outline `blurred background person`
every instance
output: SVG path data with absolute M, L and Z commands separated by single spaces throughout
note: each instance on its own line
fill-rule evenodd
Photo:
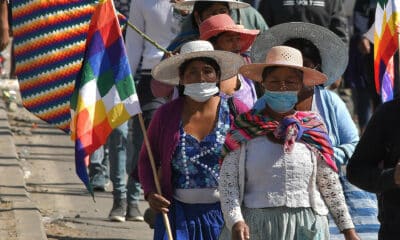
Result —
M 357 147 L 347 166 L 347 175 L 350 182 L 355 185 L 365 190 L 377 194 L 378 200 L 379 213 L 378 217 L 381 224 L 379 232 L 379 240 L 394 240 L 399 238 L 400 234 L 400 187 L 400 129 L 398 122 L 400 115 L 399 106 L 400 108 L 400 98 L 387 102 L 382 105 L 377 109 L 368 123 Z
M 357 0 L 354 7 L 353 16 L 353 33 L 351 37 L 349 53 L 349 64 L 344 76 L 347 84 L 351 87 L 355 106 L 354 110 L 360 131 L 362 134 L 372 114 L 381 102 L 380 97 L 376 91 L 374 79 L 374 52 L 373 45 L 367 38 L 363 36 L 371 27 L 374 22 L 377 1 L 373 0 Z
M 242 55 L 248 64 L 251 59 L 244 54 L 249 50 L 255 39 L 260 31 L 258 30 L 251 30 L 244 28 L 244 26 L 235 24 L 231 17 L 226 14 L 220 14 L 211 17 L 202 22 L 199 27 L 201 40 L 206 40 L 212 43 L 215 50 L 220 50 L 227 51 Z M 257 99 L 256 90 L 253 81 L 250 80 L 244 77 L 240 74 L 238 74 L 233 77 L 220 83 L 220 93 L 228 96 L 232 96 L 240 100 L 250 108 L 253 106 Z

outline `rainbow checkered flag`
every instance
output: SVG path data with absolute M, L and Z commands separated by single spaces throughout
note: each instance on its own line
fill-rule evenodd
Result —
M 398 48 L 398 34 L 395 27 L 400 23 L 400 0 L 378 0 L 376 10 L 375 17 L 374 48 L 374 59 L 375 85 L 377 93 L 381 95 L 382 103 L 393 99 L 394 77 L 394 62 L 393 57 Z
M 129 65 L 120 27 L 113 4 L 112 0 L 100 0 L 91 19 L 87 37 L 85 54 L 81 71 L 79 73 L 75 85 L 75 89 L 71 99 L 71 137 L 75 142 L 75 154 L 76 172 L 79 177 L 93 196 L 93 191 L 87 174 L 88 156 L 105 143 L 111 131 L 126 121 L 132 116 L 141 112 L 140 106 L 134 85 L 132 74 Z

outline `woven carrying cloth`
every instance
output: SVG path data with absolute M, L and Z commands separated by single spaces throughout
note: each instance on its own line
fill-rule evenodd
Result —
M 13 19 L 13 29 L 15 49 L 16 70 L 23 104 L 25 108 L 43 120 L 69 133 L 70 119 L 70 105 L 69 101 L 74 89 L 74 85 L 77 74 L 81 68 L 85 47 L 85 43 L 90 19 L 94 10 L 94 0 L 49 0 L 45 1 L 24 0 L 13 1 L 12 11 Z
M 283 141 L 283 148 L 285 152 L 291 152 L 296 141 L 300 141 L 306 144 L 306 146 L 316 154 L 317 158 L 324 160 L 333 170 L 337 171 L 337 168 L 333 159 L 333 150 L 332 145 L 328 136 L 326 128 L 319 116 L 312 112 L 298 111 L 292 115 L 287 116 L 279 122 L 266 115 L 265 115 L 254 109 L 250 111 L 239 115 L 235 120 L 231 128 L 226 137 L 224 147 L 223 145 L 221 156 L 221 164 L 223 159 L 229 152 L 239 148 L 240 145 L 258 136 L 265 136 L 272 133 L 275 138 Z

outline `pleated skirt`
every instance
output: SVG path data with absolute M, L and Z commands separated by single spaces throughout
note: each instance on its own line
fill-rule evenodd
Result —
M 174 239 L 181 240 L 218 240 L 224 224 L 223 215 L 221 210 L 220 203 L 206 204 L 189 204 L 174 200 L 169 210 L 168 215 Z M 154 240 L 168 240 L 168 237 L 163 220 L 162 215 L 158 213 L 156 220 L 154 231 Z
M 242 211 L 245 221 L 249 227 L 250 231 L 250 240 L 329 240 L 329 232 L 328 221 L 326 216 L 317 215 L 311 208 L 292 208 L 284 207 L 264 208 L 258 209 L 242 207 Z M 231 239 L 231 232 L 225 227 L 222 232 L 220 238 L 222 240 L 226 240 Z

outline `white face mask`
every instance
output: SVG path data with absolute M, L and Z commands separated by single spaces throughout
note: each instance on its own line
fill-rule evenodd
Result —
M 215 82 L 213 83 L 198 83 L 188 84 L 184 85 L 185 89 L 184 90 L 184 95 L 188 96 L 194 100 L 198 102 L 205 102 L 217 93 L 219 92 L 219 88 L 217 87 Z

